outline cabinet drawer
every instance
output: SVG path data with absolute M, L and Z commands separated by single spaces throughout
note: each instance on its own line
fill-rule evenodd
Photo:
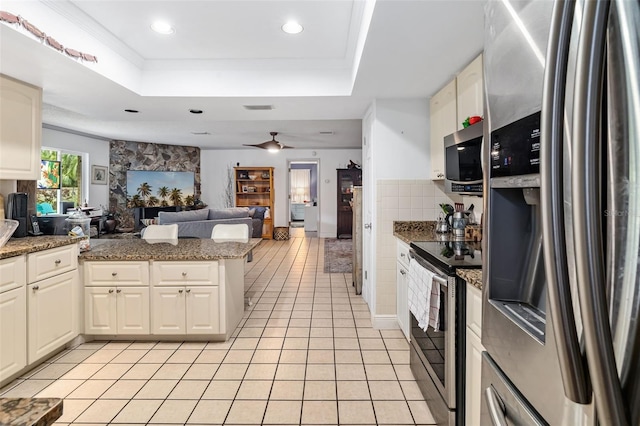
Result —
M 77 244 L 72 244 L 67 246 L 51 249 L 29 254 L 27 259 L 28 269 L 28 283 L 31 283 L 76 269 L 77 267 L 78 248 Z
M 407 268 L 408 268 L 409 264 L 409 245 L 399 240 L 397 240 L 397 261 L 401 263 Z
M 20 255 L 22 256 L 13 257 L 6 259 L 0 260 L 0 293 L 21 287 L 26 284 L 26 255 Z
M 152 281 L 155 286 L 171 286 L 188 284 L 191 285 L 218 285 L 218 278 L 219 266 L 217 261 L 205 262 L 163 262 L 154 262 L 152 268 Z
M 84 262 L 84 270 L 85 286 L 108 286 L 112 285 L 123 286 L 149 286 L 149 267 L 148 262 L 134 262 L 100 261 L 98 262 Z
M 482 322 L 482 294 L 481 290 L 472 285 L 467 283 L 466 308 L 466 317 L 467 325 L 471 331 L 481 338 Z

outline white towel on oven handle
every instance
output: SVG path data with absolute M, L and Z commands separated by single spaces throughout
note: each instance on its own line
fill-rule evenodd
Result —
M 409 267 L 408 297 L 409 301 L 409 309 L 416 319 L 420 328 L 425 332 L 430 322 L 431 298 L 434 274 L 430 271 L 423 267 L 415 260 L 410 258 Z M 436 286 L 439 292 L 439 285 Z M 439 304 L 439 296 L 438 298 L 438 306 Z
M 432 327 L 436 331 L 440 331 L 440 302 L 441 304 L 440 292 L 441 292 L 439 283 L 435 282 L 433 286 L 432 286 L 429 304 L 430 304 L 429 319 L 428 325 Z

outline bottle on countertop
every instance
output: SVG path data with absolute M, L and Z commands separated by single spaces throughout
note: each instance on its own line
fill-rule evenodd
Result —
M 4 220 L 5 219 L 4 204 L 4 198 L 2 194 L 0 194 L 0 220 Z

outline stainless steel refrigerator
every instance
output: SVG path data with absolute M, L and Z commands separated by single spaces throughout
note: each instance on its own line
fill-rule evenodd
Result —
M 482 373 L 483 402 L 481 424 L 640 425 L 640 0 L 526 1 L 488 1 L 485 11 L 485 149 L 484 156 L 485 212 L 483 315 L 482 342 L 484 346 Z

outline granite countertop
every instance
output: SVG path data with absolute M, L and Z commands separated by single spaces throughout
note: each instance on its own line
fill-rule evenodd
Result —
M 456 269 L 456 275 L 463 279 L 467 282 L 471 284 L 478 289 L 482 290 L 482 269 Z
M 52 235 L 43 236 L 18 238 L 11 238 L 4 247 L 0 248 L 0 259 L 4 259 L 21 255 L 49 249 L 77 243 L 80 240 L 88 237 L 79 237 Z
M 231 242 L 217 243 L 210 239 L 193 239 L 189 238 L 179 239 L 177 245 L 166 243 L 151 244 L 144 240 L 136 238 L 134 239 L 103 239 L 92 241 L 91 250 L 81 253 L 79 257 L 80 261 L 138 261 L 153 260 L 166 261 L 199 260 L 236 259 L 245 257 L 251 250 L 259 245 L 262 240 L 258 238 L 250 239 L 248 243 Z
M 408 244 L 417 241 L 463 241 L 463 240 L 455 238 L 452 233 L 442 234 L 435 232 L 436 222 L 434 221 L 394 221 L 394 230 L 393 235 Z
M 0 398 L 0 424 L 10 426 L 46 426 L 51 425 L 62 415 L 63 409 L 63 400 L 59 398 Z

